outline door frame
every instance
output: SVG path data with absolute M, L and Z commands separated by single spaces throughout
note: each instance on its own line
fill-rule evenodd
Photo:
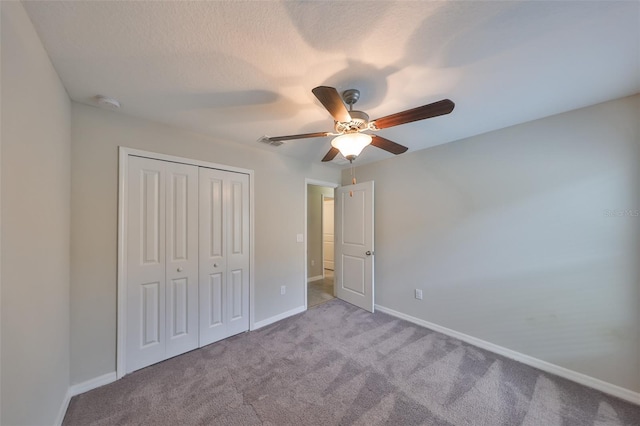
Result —
M 333 188 L 335 194 L 335 189 L 339 187 L 339 183 L 317 180 L 318 179 L 305 178 L 304 191 L 304 286 L 303 284 L 304 292 L 304 310 L 308 310 L 308 299 L 307 288 L 308 284 L 307 280 L 308 270 L 308 252 L 307 248 L 308 240 L 308 201 L 308 185 L 323 186 Z M 334 292 L 335 294 L 335 287 Z
M 127 255 L 126 239 L 127 231 L 127 204 L 128 196 L 127 192 L 128 176 L 128 160 L 130 156 L 134 156 L 215 169 L 245 174 L 249 175 L 249 243 L 250 247 L 249 254 L 249 330 L 253 330 L 255 320 L 254 315 L 255 309 L 254 245 L 254 171 L 252 170 L 170 155 L 119 146 L 118 151 L 119 158 L 118 169 L 118 241 L 117 248 L 118 252 L 117 269 L 117 324 L 116 376 L 119 380 L 126 374 L 126 328 L 127 324 L 126 313 L 127 265 L 126 261 Z
M 334 197 L 327 197 L 323 194 L 321 194 L 321 214 L 322 242 L 321 259 L 323 267 L 323 271 L 322 275 L 325 279 L 325 269 L 324 265 L 325 261 L 325 255 L 324 238 L 325 230 L 324 225 L 325 213 L 324 215 L 325 201 L 330 200 L 334 201 L 334 237 L 335 235 L 335 193 Z M 335 295 L 335 285 L 334 287 L 334 297 Z M 335 246 L 335 240 L 334 242 L 334 248 Z M 334 253 L 335 255 L 335 248 Z M 335 272 L 335 265 L 334 270 Z M 334 261 L 335 263 L 335 258 Z M 335 192 L 335 188 L 334 191 Z

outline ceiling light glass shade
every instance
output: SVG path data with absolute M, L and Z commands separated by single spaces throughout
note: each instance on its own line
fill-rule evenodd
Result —
M 347 133 L 337 137 L 332 140 L 331 145 L 339 150 L 342 155 L 348 160 L 352 160 L 358 156 L 366 146 L 370 144 L 372 140 L 372 136 L 362 133 L 356 132 L 354 133 Z

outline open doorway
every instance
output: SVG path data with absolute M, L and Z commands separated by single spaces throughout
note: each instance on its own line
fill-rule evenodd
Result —
M 334 187 L 307 183 L 307 271 L 306 300 L 308 308 L 321 304 L 335 297 L 334 278 Z

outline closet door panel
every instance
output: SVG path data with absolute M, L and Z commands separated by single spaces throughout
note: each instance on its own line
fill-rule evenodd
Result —
M 243 308 L 243 303 L 244 294 L 243 289 L 242 270 L 235 270 L 230 273 L 231 278 L 230 282 L 231 292 L 231 298 L 230 302 L 231 310 L 230 320 L 233 321 L 242 319 L 244 315 Z
M 140 299 L 141 305 L 139 309 L 141 313 L 140 336 L 140 348 L 145 348 L 161 344 L 160 332 L 161 328 L 160 310 L 161 292 L 161 286 L 160 282 L 153 282 L 151 283 L 145 283 L 140 285 Z
M 170 314 L 168 317 L 170 321 L 168 325 L 169 333 L 169 338 L 173 339 L 187 335 L 190 331 L 189 322 L 189 314 L 191 310 L 189 309 L 188 280 L 184 278 L 172 280 L 169 289 L 168 302 L 167 310 Z
M 198 167 L 174 163 L 167 163 L 166 184 L 167 188 L 166 205 L 166 277 L 167 281 L 166 296 L 166 319 L 167 337 L 166 358 L 175 356 L 198 347 L 198 261 Z
M 199 168 L 199 214 L 200 252 L 199 256 L 200 298 L 200 347 L 228 337 L 227 332 L 228 307 L 226 301 L 228 297 L 227 280 L 227 234 L 226 230 L 227 214 L 225 208 L 226 187 L 225 182 L 225 172 L 213 169 Z
M 221 273 L 209 274 L 209 281 L 206 290 L 208 295 L 206 302 L 210 305 L 206 308 L 209 312 L 206 325 L 209 328 L 223 326 L 224 301 L 223 296 L 223 277 Z
M 243 207 L 243 189 L 242 182 L 233 180 L 230 184 L 231 189 L 230 194 L 231 199 L 229 204 L 230 210 L 230 216 L 231 222 L 230 226 L 231 236 L 230 240 L 232 241 L 231 254 L 236 255 L 240 255 L 244 252 L 245 246 L 243 237 L 244 232 Z
M 165 258 L 165 163 L 137 157 L 129 157 L 128 172 L 127 251 L 127 334 L 126 338 L 127 358 L 127 373 L 164 359 L 165 349 Z
M 206 198 L 201 201 L 208 204 L 207 209 L 208 242 L 208 258 L 211 260 L 223 260 L 224 243 L 223 224 L 224 219 L 223 204 L 223 180 L 209 175 L 207 183 Z
M 229 288 L 230 296 L 227 300 L 230 312 L 228 330 L 229 335 L 237 334 L 248 330 L 249 324 L 249 192 L 249 175 L 237 173 L 228 173 L 227 181 L 229 189 L 229 195 L 227 205 L 228 214 L 230 219 L 227 228 L 230 234 L 229 239 L 231 246 L 228 252 L 228 268 L 230 276 L 227 284 Z

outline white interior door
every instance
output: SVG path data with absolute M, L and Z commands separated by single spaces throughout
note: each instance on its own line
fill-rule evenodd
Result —
M 205 168 L 200 168 L 200 262 L 199 266 L 200 288 L 200 347 L 248 330 L 249 323 L 249 175 Z
M 333 270 L 335 269 L 334 254 L 334 198 L 323 198 L 323 224 L 322 228 L 323 236 L 323 265 L 324 269 Z
M 374 312 L 374 182 L 370 181 L 354 185 L 350 185 L 337 188 L 335 202 L 335 237 L 336 242 L 335 259 L 336 270 L 335 279 L 337 297 L 370 312 Z
M 173 163 L 131 156 L 128 163 L 127 264 L 127 373 L 195 348 L 198 342 L 197 311 L 198 288 L 197 283 L 197 230 L 190 225 L 197 223 L 197 168 Z

